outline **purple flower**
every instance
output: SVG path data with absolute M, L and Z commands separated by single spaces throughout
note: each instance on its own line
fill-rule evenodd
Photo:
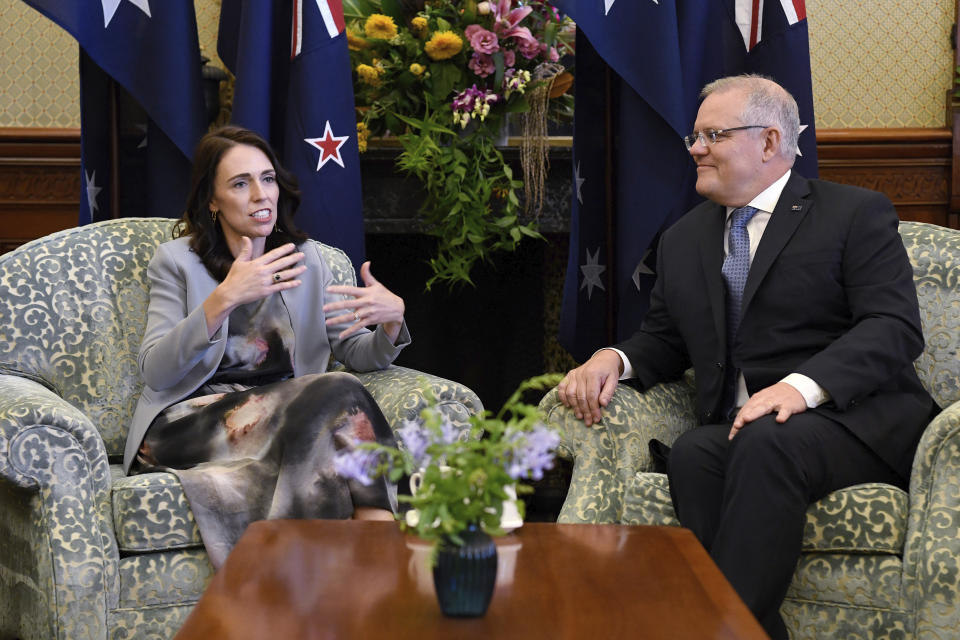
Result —
M 497 35 L 476 24 L 472 24 L 466 28 L 464 34 L 470 43 L 475 52 L 485 54 L 492 54 L 500 49 Z
M 453 122 L 464 127 L 474 118 L 483 121 L 489 113 L 490 105 L 500 100 L 496 93 L 481 91 L 474 85 L 470 88 L 465 90 L 457 95 L 452 102 L 451 106 L 453 113 Z
M 518 41 L 517 47 L 522 55 L 528 60 L 537 57 L 541 52 L 540 43 L 533 39 L 523 39 Z
M 444 445 L 449 445 L 454 443 L 461 439 L 462 432 L 452 424 L 449 416 L 443 415 L 443 421 L 440 426 L 440 443 Z
M 559 434 L 539 423 L 532 431 L 512 434 L 507 438 L 514 444 L 513 454 L 505 466 L 507 472 L 514 480 L 528 477 L 537 480 L 542 479 L 544 470 L 552 468 L 554 455 L 554 451 L 559 443 Z
M 479 77 L 485 78 L 495 72 L 495 64 L 491 56 L 483 53 L 477 53 L 475 52 L 468 63 L 468 67 Z
M 401 428 L 396 431 L 411 457 L 415 466 L 420 467 L 426 465 L 426 449 L 430 443 L 427 432 L 418 421 L 405 419 Z
M 523 93 L 531 78 L 531 74 L 527 70 L 508 69 L 504 76 L 503 85 L 505 97 L 509 98 L 510 95 L 515 92 Z
M 350 449 L 338 452 L 334 459 L 334 470 L 341 476 L 349 480 L 355 480 L 366 486 L 371 485 L 373 481 L 371 475 L 375 470 L 379 461 L 379 453 L 368 449 Z

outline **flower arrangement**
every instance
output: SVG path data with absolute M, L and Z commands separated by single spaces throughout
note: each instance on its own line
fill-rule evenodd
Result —
M 403 149 L 397 167 L 419 178 L 427 195 L 419 212 L 428 232 L 438 238 L 438 254 L 430 261 L 434 276 L 427 282 L 470 282 L 469 272 L 477 260 L 486 259 L 493 250 L 514 250 L 524 236 L 539 238 L 534 220 L 523 220 L 516 190 L 524 185 L 515 175 L 494 142 L 505 124 L 506 113 L 529 113 L 533 94 L 549 100 L 555 114 L 572 112 L 572 97 L 564 95 L 570 78 L 556 62 L 573 53 L 574 25 L 543 0 L 345 0 L 344 9 L 348 24 L 347 36 L 355 73 L 355 96 L 359 114 L 358 137 L 362 151 L 370 136 L 397 135 Z
M 560 374 L 547 374 L 525 380 L 518 388 L 495 417 L 488 412 L 472 417 L 469 429 L 461 433 L 440 411 L 432 397 L 418 420 L 407 420 L 398 432 L 400 447 L 390 447 L 374 443 L 360 443 L 337 454 L 334 468 L 343 476 L 367 484 L 383 474 L 395 483 L 402 477 L 418 471 L 421 475 L 420 486 L 413 496 L 399 496 L 412 507 L 407 513 L 402 525 L 426 541 L 462 544 L 461 533 L 473 524 L 492 535 L 503 534 L 500 525 L 504 502 L 512 498 L 506 490 L 515 485 L 518 493 L 530 492 L 530 488 L 519 483 L 525 479 L 539 480 L 552 465 L 559 435 L 543 423 L 536 407 L 522 402 L 522 395 L 529 390 L 550 388 L 560 382 Z M 518 507 L 523 516 L 523 503 L 519 502 Z

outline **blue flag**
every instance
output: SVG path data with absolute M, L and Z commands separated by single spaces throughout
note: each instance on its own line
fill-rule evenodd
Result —
M 201 62 L 193 0 L 24 0 L 70 33 L 80 44 L 82 184 L 79 224 L 124 215 L 180 216 L 186 196 L 190 157 L 206 126 L 201 75 Z
M 313 238 L 345 250 L 357 268 L 365 258 L 359 154 L 351 70 L 341 0 L 223 0 L 218 47 L 221 58 L 236 77 L 232 122 L 257 131 L 272 143 L 285 167 L 296 174 L 303 196 L 296 223 Z
M 797 98 L 801 120 L 800 152 L 794 170 L 808 177 L 817 176 L 816 153 L 806 17 L 802 0 L 778 0 L 756 3 L 746 0 L 557 0 L 557 6 L 578 24 L 573 171 L 574 182 L 570 242 L 560 327 L 560 343 L 581 363 L 598 348 L 629 336 L 638 328 L 649 303 L 649 292 L 655 279 L 656 250 L 659 234 L 700 200 L 695 191 L 696 169 L 680 137 L 692 132 L 702 87 L 716 78 L 743 73 L 762 73 L 779 82 Z

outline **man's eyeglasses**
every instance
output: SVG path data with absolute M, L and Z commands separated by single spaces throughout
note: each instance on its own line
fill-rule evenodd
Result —
M 702 131 L 697 131 L 682 138 L 688 151 L 695 145 L 698 140 L 704 146 L 715 144 L 718 140 L 735 131 L 758 128 L 767 128 L 767 125 L 748 125 L 724 129 L 710 129 Z

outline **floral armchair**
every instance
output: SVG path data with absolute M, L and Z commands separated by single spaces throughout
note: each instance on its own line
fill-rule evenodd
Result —
M 801 559 L 781 611 L 793 639 L 843 638 L 848 639 L 922 638 L 946 640 L 960 636 L 960 354 L 960 232 L 924 223 L 902 222 L 899 230 L 912 263 L 927 348 L 914 365 L 921 379 L 942 410 L 925 431 L 915 457 L 908 493 L 885 484 L 866 484 L 833 492 L 808 508 Z M 570 490 L 558 520 L 564 523 L 601 522 L 678 526 L 665 475 L 648 472 L 652 465 L 647 445 L 651 437 L 671 444 L 681 432 L 696 425 L 692 374 L 682 380 L 659 385 L 643 393 L 621 384 L 599 425 L 588 429 L 558 402 L 555 389 L 545 396 L 540 405 L 550 423 L 564 430 L 560 453 L 574 461 Z
M 157 245 L 171 237 L 172 220 L 127 218 L 64 231 L 33 242 L 0 257 L 0 638 L 44 639 L 172 638 L 213 574 L 191 512 L 176 477 L 168 473 L 150 473 L 126 478 L 118 465 L 141 384 L 135 359 L 145 323 L 148 294 L 146 267 Z M 392 426 L 419 413 L 429 389 L 455 424 L 466 426 L 469 416 L 483 410 L 477 395 L 460 384 L 393 365 L 386 370 L 357 375 L 378 402 Z M 344 252 L 324 246 L 323 254 L 341 283 L 356 284 L 354 271 Z

